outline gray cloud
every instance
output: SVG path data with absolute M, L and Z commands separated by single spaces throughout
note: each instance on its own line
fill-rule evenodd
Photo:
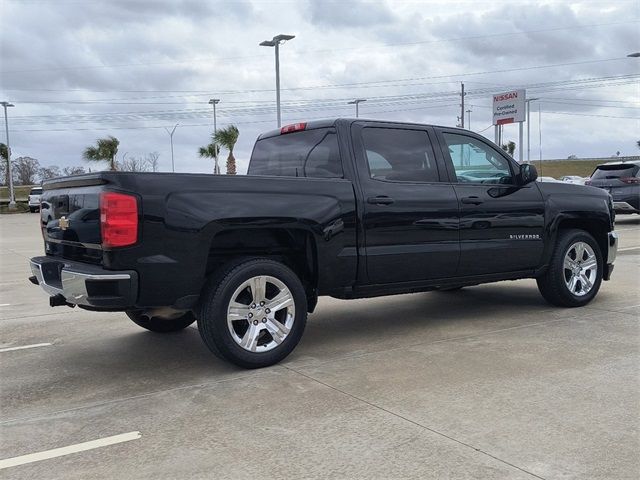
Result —
M 354 27 L 377 27 L 395 22 L 397 19 L 395 15 L 385 2 L 369 2 L 362 0 L 356 0 L 340 2 L 334 1 L 318 1 L 310 0 L 308 3 L 308 11 L 310 14 L 310 24 L 332 29 Z
M 489 3 L 453 2 L 395 2 L 279 1 L 130 1 L 102 2 L 5 0 L 0 25 L 1 62 L 0 85 L 3 97 L 17 104 L 11 111 L 14 152 L 39 158 L 42 164 L 81 164 L 80 151 L 101 135 L 113 134 L 121 140 L 121 154 L 137 155 L 159 150 L 162 169 L 170 168 L 169 139 L 163 127 L 180 123 L 175 136 L 176 165 L 180 171 L 211 171 L 210 162 L 197 158 L 197 148 L 209 141 L 212 119 L 208 98 L 220 98 L 218 125 L 236 123 L 241 130 L 237 151 L 241 168 L 246 165 L 255 137 L 275 124 L 273 50 L 257 46 L 260 41 L 279 33 L 296 33 L 296 39 L 281 47 L 283 117 L 285 122 L 354 114 L 348 100 L 359 96 L 370 99 L 360 107 L 363 116 L 454 125 L 459 114 L 459 81 L 466 81 L 474 130 L 491 125 L 490 93 L 516 85 L 530 85 L 529 95 L 546 97 L 543 104 L 544 152 L 553 157 L 606 155 L 612 152 L 634 153 L 639 121 L 582 115 L 638 117 L 640 102 L 637 85 L 562 87 L 572 80 L 638 73 L 640 62 L 634 59 L 461 77 L 447 75 L 621 57 L 638 48 L 637 23 L 619 23 L 637 18 L 635 3 L 622 0 L 610 5 L 581 2 L 520 3 L 513 15 Z M 525 31 L 614 22 L 621 24 L 494 37 L 496 33 Z M 532 89 L 532 85 L 558 81 L 555 87 Z M 509 138 L 517 138 L 517 127 L 506 127 Z M 358 83 L 354 86 L 322 88 L 318 86 Z M 399 79 L 414 79 L 402 82 L 368 83 Z

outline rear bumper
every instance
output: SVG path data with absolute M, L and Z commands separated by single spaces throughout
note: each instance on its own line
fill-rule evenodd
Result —
M 616 213 L 640 213 L 640 210 L 629 203 L 625 201 L 614 201 L 613 203 L 614 209 Z
M 66 303 L 100 309 L 124 309 L 135 305 L 138 287 L 138 279 L 136 271 L 110 271 L 96 266 L 43 256 L 31 258 L 30 263 L 31 270 L 34 276 L 30 280 L 37 284 L 52 297 L 63 297 Z
M 608 241 L 607 262 L 604 268 L 603 280 L 610 280 L 612 272 L 614 268 L 614 263 L 617 255 L 618 243 L 618 237 L 617 232 L 613 231 L 608 233 Z

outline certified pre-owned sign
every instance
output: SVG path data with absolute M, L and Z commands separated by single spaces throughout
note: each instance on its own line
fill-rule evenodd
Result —
M 521 122 L 525 121 L 525 90 L 513 90 L 515 91 L 506 92 L 493 95 L 493 125 L 501 125 L 510 123 Z

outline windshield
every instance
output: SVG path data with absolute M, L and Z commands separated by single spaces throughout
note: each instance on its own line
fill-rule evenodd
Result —
M 256 142 L 252 155 L 248 171 L 248 175 L 288 176 L 299 177 L 342 178 L 343 174 L 336 133 L 333 128 L 320 128 L 275 136 L 262 139 Z
M 41 189 L 43 188 L 34 188 L 30 190 L 30 195 L 41 195 L 43 190 Z
M 614 165 L 604 165 L 598 166 L 591 176 L 591 180 L 604 179 L 608 179 L 627 178 L 636 176 L 640 167 L 633 164 L 616 164 Z

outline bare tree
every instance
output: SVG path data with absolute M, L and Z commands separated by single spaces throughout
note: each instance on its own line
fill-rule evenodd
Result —
M 161 155 L 157 152 L 150 152 L 152 153 L 148 153 L 145 157 L 145 160 L 150 170 L 150 171 L 154 172 L 158 171 L 159 167 L 159 157 Z
M 2 161 L 2 178 L 5 185 L 9 184 L 8 154 L 8 149 L 5 143 L 0 143 L 0 158 Z M 640 141 L 639 144 L 640 147 Z
M 86 173 L 84 167 L 74 166 L 70 166 L 72 167 L 64 167 L 62 170 L 63 175 L 66 176 L 78 175 Z
M 40 178 L 42 181 L 53 178 L 61 176 L 61 172 L 59 167 L 57 166 L 50 166 L 48 167 L 42 167 L 40 170 L 39 174 Z
M 149 171 L 149 167 L 148 163 L 146 159 L 142 157 L 129 157 L 120 162 L 119 169 L 123 171 L 136 172 L 144 172 Z
M 32 185 L 36 182 L 36 178 L 40 171 L 39 161 L 30 157 L 19 157 L 13 162 L 13 173 L 17 184 L 22 185 Z

